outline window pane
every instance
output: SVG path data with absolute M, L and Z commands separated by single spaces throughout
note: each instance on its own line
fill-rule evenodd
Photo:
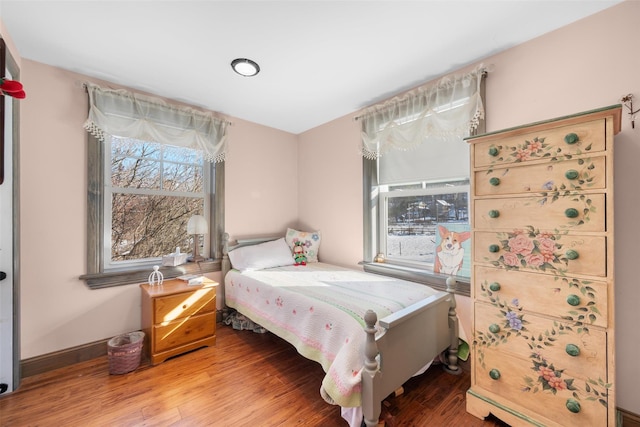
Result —
M 409 261 L 415 261 L 433 264 L 435 260 L 437 224 L 468 224 L 468 193 L 464 191 L 440 194 L 401 196 L 391 195 L 387 197 L 386 257 Z
M 125 138 L 112 137 L 111 142 L 111 180 L 112 186 L 122 188 L 135 188 L 158 189 L 160 185 L 160 162 L 161 144 Z
M 112 245 L 111 256 L 113 261 L 131 260 L 158 257 L 173 252 L 177 246 L 189 249 L 189 237 L 186 232 L 186 225 L 190 217 L 195 214 L 204 214 L 204 198 L 195 197 L 154 196 L 116 193 L 112 198 Z
M 163 190 L 173 191 L 194 192 L 202 192 L 204 187 L 203 182 L 203 165 L 194 165 L 171 163 L 165 163 L 163 171 Z

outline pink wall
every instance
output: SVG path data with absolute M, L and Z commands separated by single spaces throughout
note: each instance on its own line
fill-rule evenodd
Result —
M 640 58 L 637 47 L 637 30 L 640 26 L 640 2 L 627 1 L 609 9 L 482 61 L 494 67 L 487 80 L 487 132 L 616 104 L 622 96 L 632 92 L 637 98 L 637 109 L 640 105 Z M 321 249 L 331 262 L 349 261 L 353 267 L 362 257 L 361 181 L 357 176 L 361 168 L 361 160 L 355 154 L 359 136 L 358 124 L 352 120 L 355 113 L 306 132 L 300 135 L 300 169 L 302 174 L 309 170 L 308 161 L 313 160 L 310 176 L 323 176 L 300 192 L 299 222 L 327 230 Z M 616 137 L 615 177 L 616 183 L 616 336 L 617 389 L 618 406 L 640 415 L 640 403 L 636 389 L 640 376 L 636 359 L 640 351 L 640 339 L 637 331 L 640 324 L 640 288 L 637 284 L 635 265 L 637 256 L 635 247 L 640 238 L 637 213 L 640 209 L 640 199 L 637 184 L 640 180 L 640 119 L 636 124 L 636 129 L 631 129 L 626 113 L 623 118 L 622 132 Z M 458 311 L 466 334 L 470 332 L 469 298 L 459 297 Z M 334 255 L 333 250 L 339 250 L 340 256 Z
M 225 170 L 226 191 L 225 228 L 232 238 L 261 235 L 268 236 L 283 234 L 287 227 L 295 227 L 298 216 L 298 191 L 302 186 L 298 179 L 298 153 L 297 136 L 292 134 L 237 119 L 232 119 L 233 123 L 229 130 L 230 143 Z
M 299 135 L 299 155 L 300 187 L 298 208 L 301 228 L 308 230 L 319 230 L 322 234 L 322 241 L 319 254 L 321 261 L 352 267 L 362 260 L 362 158 L 359 152 L 359 129 L 350 117 L 344 117 Z

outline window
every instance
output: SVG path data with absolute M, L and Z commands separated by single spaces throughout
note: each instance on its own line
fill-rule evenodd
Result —
M 424 182 L 400 185 L 384 185 L 379 187 L 379 204 L 378 208 L 381 213 L 380 226 L 380 252 L 385 260 L 399 264 L 419 267 L 430 271 L 434 270 L 437 242 L 443 241 L 437 226 L 443 226 L 450 231 L 468 228 L 469 220 L 469 178 L 462 179 L 437 182 Z
M 104 201 L 105 220 L 104 225 L 105 241 L 110 249 L 104 251 L 106 269 L 159 262 L 162 255 L 174 252 L 176 247 L 181 247 L 185 252 L 193 247 L 189 237 L 185 232 L 188 219 L 195 214 L 208 216 L 209 208 L 210 178 L 211 163 L 205 162 L 202 152 L 190 148 L 173 146 L 129 138 L 109 137 L 106 142 L 105 170 L 107 174 Z M 205 244 L 198 253 L 208 257 L 209 245 Z
M 88 133 L 87 274 L 81 276 L 92 289 L 146 281 L 154 265 L 160 265 L 161 257 L 180 247 L 182 252 L 191 252 L 193 236 L 187 235 L 187 224 L 192 215 L 201 215 L 207 218 L 209 233 L 203 240 L 198 252 L 209 259 L 202 262 L 184 264 L 176 267 L 161 267 L 166 279 L 187 273 L 200 273 L 219 270 L 221 255 L 220 243 L 224 229 L 224 161 L 226 150 L 226 128 L 229 123 L 216 117 L 213 113 L 167 103 L 159 98 L 149 97 L 123 90 L 107 89 L 88 83 L 85 86 L 89 95 L 89 116 L 84 126 Z
M 437 85 L 419 88 L 393 100 L 367 109 L 362 116 L 364 189 L 366 193 L 364 200 L 364 270 L 426 283 L 437 288 L 443 288 L 446 277 L 456 274 L 459 284 L 466 281 L 467 296 L 470 259 L 469 218 L 470 214 L 469 145 L 463 138 L 484 128 L 483 94 L 485 70 L 481 67 L 466 75 L 443 78 Z M 459 252 L 465 269 L 449 268 L 438 255 L 439 247 L 447 232 L 455 232 L 463 250 Z

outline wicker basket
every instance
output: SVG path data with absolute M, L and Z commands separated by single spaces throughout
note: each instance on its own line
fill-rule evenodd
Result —
M 140 364 L 142 349 L 144 341 L 144 333 L 140 331 L 136 331 L 114 337 L 108 341 L 108 351 L 109 373 L 113 375 L 124 374 L 135 370 Z

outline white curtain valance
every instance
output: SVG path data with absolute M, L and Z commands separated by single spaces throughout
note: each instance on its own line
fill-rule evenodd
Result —
M 386 102 L 367 108 L 359 118 L 363 121 L 362 130 L 362 145 L 361 150 L 364 157 L 370 159 L 377 159 L 391 150 L 414 150 L 429 139 L 448 140 L 467 137 L 478 126 L 480 119 L 484 119 L 484 109 L 480 91 L 481 80 L 487 70 L 481 66 L 472 72 L 457 76 L 448 76 L 441 79 L 436 85 L 419 87 L 399 97 L 393 98 Z
M 101 141 L 108 135 L 152 141 L 164 144 L 192 148 L 203 152 L 205 159 L 211 162 L 220 162 L 225 160 L 227 140 L 226 135 L 227 121 L 217 118 L 210 112 L 199 111 L 189 107 L 172 105 L 159 98 L 138 94 L 122 89 L 108 89 L 90 83 L 86 83 L 90 106 L 88 118 L 84 124 L 85 129 Z

